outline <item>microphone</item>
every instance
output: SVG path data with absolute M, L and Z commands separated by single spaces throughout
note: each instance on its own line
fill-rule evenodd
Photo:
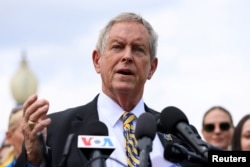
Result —
M 138 142 L 138 146 L 140 151 L 140 167 L 146 167 L 151 166 L 151 162 L 150 159 L 149 154 L 152 150 L 152 142 L 154 139 L 156 134 L 157 126 L 155 119 L 155 117 L 149 113 L 144 113 L 139 116 L 139 117 L 136 124 L 135 135 L 136 138 Z
M 202 139 L 198 132 L 199 131 L 195 128 L 196 127 L 190 124 L 189 125 L 192 130 L 197 136 L 199 139 Z
M 207 160 L 208 158 L 208 151 L 209 145 L 201 139 L 197 132 L 195 134 L 193 128 L 190 127 L 189 122 L 185 114 L 179 109 L 175 107 L 171 106 L 169 107 L 164 108 L 160 114 L 160 124 L 163 128 L 165 132 L 173 134 L 187 142 L 188 145 L 204 158 Z
M 195 153 L 188 150 L 183 146 L 179 144 L 175 143 L 168 143 L 165 145 L 164 154 L 164 158 L 170 161 L 175 163 L 184 161 L 185 160 L 190 161 L 188 162 L 203 164 L 207 164 L 208 161 L 201 156 Z
M 64 148 L 61 161 L 59 162 L 58 167 L 62 167 L 66 166 L 68 156 L 70 152 L 70 149 L 72 141 L 74 137 L 74 134 L 72 133 L 68 135 Z
M 86 124 L 85 122 L 74 122 L 73 126 L 76 131 L 78 135 L 78 137 L 77 146 L 89 161 L 90 162 L 91 160 L 91 166 L 94 167 L 104 167 L 106 166 L 105 161 L 115 149 L 114 140 L 113 138 L 108 136 L 108 129 L 104 123 L 99 121 L 93 121 Z

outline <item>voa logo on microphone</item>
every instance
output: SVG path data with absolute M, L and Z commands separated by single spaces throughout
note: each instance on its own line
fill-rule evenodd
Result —
M 78 137 L 78 148 L 107 148 L 114 149 L 115 147 L 114 145 L 115 141 L 114 143 L 114 138 L 109 136 L 99 136 L 85 135 L 81 135 L 79 136 Z

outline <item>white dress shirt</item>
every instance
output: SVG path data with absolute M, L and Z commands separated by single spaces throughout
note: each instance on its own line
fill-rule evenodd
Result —
M 110 156 L 111 157 L 118 160 L 127 166 L 125 151 L 124 141 L 123 130 L 123 122 L 121 118 L 121 117 L 124 112 L 124 110 L 116 103 L 113 100 L 103 93 L 100 93 L 97 104 L 99 118 L 101 122 L 105 123 L 108 128 L 109 136 L 113 136 L 116 140 L 115 141 L 115 149 Z M 158 135 L 156 135 L 153 141 L 153 148 L 151 153 L 150 151 L 150 156 L 152 164 L 152 167 L 172 167 L 176 165 L 164 159 L 163 155 L 164 151 L 164 149 Z M 136 115 L 137 118 L 143 113 L 145 112 L 144 103 L 142 99 L 139 102 L 131 112 Z M 107 158 L 106 163 L 107 167 L 117 167 L 122 166 L 117 163 L 117 162 Z M 134 124 L 137 121 L 133 121 Z M 136 128 L 136 125 L 133 126 Z

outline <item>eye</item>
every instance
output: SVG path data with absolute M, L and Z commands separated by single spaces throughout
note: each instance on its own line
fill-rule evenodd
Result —
M 250 139 L 250 134 L 246 134 L 244 135 L 243 135 L 246 139 Z
M 113 44 L 111 48 L 115 50 L 121 50 L 123 48 L 122 45 L 118 44 L 114 44 L 114 46 Z
M 134 51 L 137 53 L 145 53 L 144 49 L 142 47 L 138 46 L 134 46 L 133 48 L 133 52 Z

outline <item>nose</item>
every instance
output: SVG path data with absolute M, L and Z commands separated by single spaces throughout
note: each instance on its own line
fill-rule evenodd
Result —
M 122 58 L 122 62 L 127 63 L 125 64 L 129 64 L 133 62 L 133 58 L 132 54 L 131 49 L 128 48 L 124 50 L 124 53 Z
M 215 132 L 216 133 L 220 133 L 221 131 L 220 127 L 217 125 L 215 125 L 214 133 Z

